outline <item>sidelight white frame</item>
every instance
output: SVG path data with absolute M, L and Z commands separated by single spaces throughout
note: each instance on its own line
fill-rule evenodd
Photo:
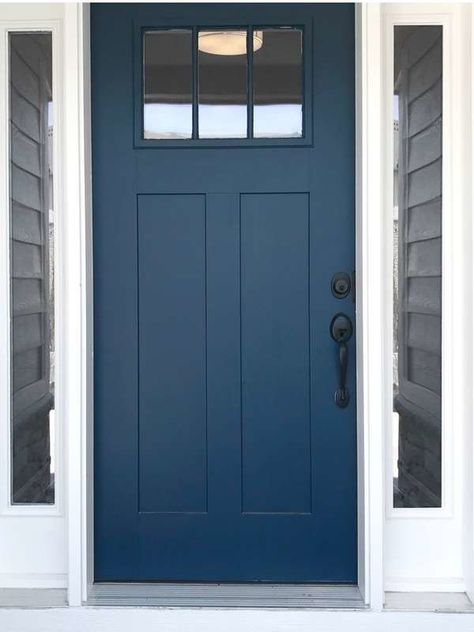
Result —
M 53 99 L 55 110 L 55 131 L 53 141 L 53 160 L 55 209 L 63 206 L 64 176 L 63 165 L 60 158 L 63 152 L 63 104 L 62 83 L 63 69 L 61 52 L 63 48 L 61 24 L 62 11 L 54 10 L 48 13 L 35 9 L 28 13 L 15 11 L 11 4 L 0 10 L 0 119 L 3 131 L 0 146 L 0 191 L 1 209 L 0 220 L 4 229 L 0 233 L 0 347 L 2 351 L 0 362 L 0 389 L 3 405 L 0 410 L 0 436 L 7 439 L 0 442 L 0 518 L 0 556 L 8 569 L 0 568 L 0 585 L 62 587 L 66 584 L 65 565 L 61 549 L 64 540 L 65 510 L 65 493 L 64 484 L 65 472 L 64 443 L 65 413 L 68 404 L 66 396 L 64 362 L 67 345 L 64 284 L 65 274 L 63 241 L 59 237 L 65 230 L 66 221 L 63 213 L 57 213 L 55 220 L 55 319 L 56 377 L 57 394 L 55 399 L 56 427 L 55 457 L 56 463 L 55 502 L 51 505 L 15 505 L 11 503 L 10 398 L 10 262 L 9 137 L 9 34 L 17 32 L 47 32 L 52 34 L 53 61 L 52 76 Z M 18 566 L 17 572 L 12 572 L 12 565 Z M 42 572 L 45 565 L 48 571 Z
M 464 25 L 470 22 L 471 8 L 466 5 L 446 4 L 429 5 L 411 4 L 388 4 L 383 6 L 381 24 L 383 41 L 381 64 L 383 81 L 381 101 L 382 121 L 382 204 L 384 253 L 381 266 L 386 294 L 383 302 L 384 364 L 387 368 L 383 388 L 384 397 L 385 465 L 384 578 L 385 589 L 395 591 L 421 591 L 440 590 L 459 593 L 466 589 L 464 560 L 466 547 L 463 519 L 472 491 L 463 474 L 469 456 L 464 439 L 471 431 L 472 423 L 466 401 L 472 367 L 468 321 L 472 297 L 458 289 L 469 276 L 471 240 L 469 236 L 470 214 L 467 186 L 469 157 L 466 153 L 470 131 L 468 122 L 469 100 L 466 87 L 470 84 L 468 39 Z M 393 508 L 392 451 L 392 391 L 393 271 L 392 207 L 393 203 L 393 32 L 395 25 L 440 25 L 443 29 L 443 197 L 442 306 L 442 506 L 438 508 L 405 509 Z M 459 329 L 467 333 L 467 345 L 459 344 Z
M 55 289 L 55 346 L 57 353 L 55 375 L 57 395 L 55 399 L 55 408 L 56 442 L 54 455 L 56 463 L 55 500 L 54 504 L 11 504 L 11 402 L 9 396 L 5 398 L 5 404 L 0 411 L 0 434 L 8 439 L 1 442 L 0 475 L 7 484 L 0 486 L 0 515 L 21 516 L 61 516 L 63 507 L 63 450 L 61 450 L 64 410 L 64 404 L 62 378 L 62 351 L 64 347 L 62 284 L 62 256 L 61 245 L 57 235 L 61 230 L 62 216 L 58 214 L 55 227 L 54 249 L 55 253 L 54 270 L 57 281 Z M 60 192 L 62 175 L 60 162 L 62 102 L 60 91 L 61 63 L 59 56 L 61 44 L 58 20 L 35 21 L 33 29 L 30 22 L 17 21 L 14 26 L 6 26 L 0 22 L 0 34 L 2 46 L 2 59 L 9 60 L 9 35 L 18 32 L 27 32 L 50 33 L 52 37 L 52 56 L 55 61 L 52 68 L 52 98 L 55 109 L 55 128 L 53 138 L 53 193 L 56 206 L 61 204 Z M 0 343 L 5 352 L 2 356 L 1 374 L 6 393 L 10 393 L 10 363 L 11 343 L 9 334 L 10 328 L 10 247 L 11 229 L 2 231 L 2 258 L 0 275 L 3 285 L 1 322 L 8 323 L 6 328 L 2 328 Z M 9 141 L 9 80 L 8 73 L 2 73 L 0 78 L 1 86 L 0 120 L 7 122 L 0 165 L 0 172 L 9 173 L 10 146 Z M 10 221 L 10 195 L 8 178 L 1 183 L 0 198 L 2 202 L 2 223 L 9 228 Z
M 385 255 L 384 260 L 384 281 L 387 287 L 387 294 L 393 297 L 393 240 L 390 230 L 394 195 L 393 180 L 393 159 L 394 151 L 392 127 L 393 123 L 392 105 L 394 54 L 394 27 L 403 25 L 440 26 L 443 31 L 443 66 L 442 179 L 442 272 L 442 410 L 441 481 L 442 497 L 441 508 L 393 508 L 393 485 L 392 462 L 389 457 L 392 453 L 392 432 L 386 432 L 385 450 L 387 457 L 385 461 L 386 490 L 385 497 L 386 520 L 396 519 L 452 517 L 454 508 L 453 433 L 453 419 L 456 414 L 456 402 L 453 393 L 454 384 L 452 368 L 455 364 L 453 321 L 457 307 L 454 286 L 456 267 L 449 264 L 455 254 L 454 234 L 452 216 L 457 211 L 456 186 L 455 165 L 453 113 L 453 66 L 456 58 L 453 49 L 453 12 L 425 13 L 416 8 L 416 12 L 408 11 L 405 5 L 396 6 L 390 5 L 384 9 L 382 23 L 384 44 L 382 54 L 383 76 L 382 97 L 384 150 L 383 163 L 383 193 Z M 393 299 L 385 303 L 385 319 L 387 331 L 393 331 Z M 393 335 L 386 343 L 386 363 L 393 355 Z M 391 391 L 390 403 L 393 397 L 392 375 L 389 374 L 384 388 Z
M 62 445 L 64 453 L 64 520 L 56 518 L 62 526 L 63 536 L 58 535 L 58 549 L 64 557 L 64 576 L 47 578 L 41 585 L 67 586 L 69 606 L 79 606 L 86 602 L 93 582 L 93 413 L 92 240 L 89 7 L 85 4 L 0 5 L 0 28 L 14 28 L 20 24 L 26 30 L 54 27 L 57 31 L 55 57 L 64 61 L 61 71 L 62 127 L 61 156 L 62 174 L 59 195 L 65 216 L 59 235 L 63 256 L 63 343 L 64 434 Z M 385 283 L 387 270 L 387 225 L 383 210 L 386 199 L 384 192 L 386 160 L 383 99 L 384 48 L 386 40 L 384 21 L 394 5 L 356 4 L 356 119 L 357 207 L 356 212 L 358 432 L 358 465 L 359 585 L 366 604 L 373 610 L 382 610 L 384 602 L 384 572 L 387 487 L 385 474 L 386 436 L 391 414 L 391 360 L 387 343 L 391 336 L 391 323 L 387 318 L 387 306 L 392 302 Z M 471 152 L 471 129 L 474 122 L 472 69 L 467 67 L 474 53 L 474 49 L 465 52 L 462 68 L 453 78 L 469 112 L 469 130 L 457 128 L 456 134 L 466 132 L 468 137 L 457 163 L 462 171 L 463 193 L 459 199 L 463 228 L 461 239 L 462 278 L 469 286 L 469 295 L 462 305 L 462 324 L 467 332 L 472 324 L 473 282 L 471 200 L 470 179 L 474 174 Z M 474 25 L 473 8 L 455 4 L 396 5 L 406 12 L 406 20 L 417 14 L 443 16 L 454 23 L 452 40 L 469 41 Z M 471 417 L 473 337 L 469 332 L 464 339 L 466 348 L 461 367 L 452 366 L 466 393 L 456 410 L 463 420 L 465 452 L 472 456 L 474 449 Z M 474 587 L 473 490 L 474 466 L 465 460 L 463 475 L 465 481 L 463 501 L 466 588 Z M 4 279 L 5 244 L 3 239 L 0 245 L 0 279 Z M 3 362 L 0 366 L 0 391 L 5 392 L 5 368 Z M 0 314 L 0 342 L 5 339 L 7 324 Z M 31 577 L 20 586 L 38 586 L 41 580 Z M 0 138 L 0 167 L 5 167 L 5 152 Z M 0 531 L 10 518 L 0 515 Z M 470 73 L 463 92 L 458 83 Z M 0 287 L 0 299 L 4 298 L 4 283 Z M 18 537 L 26 537 L 24 528 Z

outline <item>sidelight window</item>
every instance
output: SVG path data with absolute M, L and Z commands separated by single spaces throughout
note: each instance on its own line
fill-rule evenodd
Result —
M 166 29 L 145 31 L 143 38 L 143 101 L 141 138 L 145 140 L 254 139 L 300 139 L 304 138 L 303 49 L 303 29 L 294 27 L 255 28 L 244 29 Z
M 393 505 L 398 508 L 440 507 L 442 503 L 442 322 L 442 127 L 442 26 L 418 26 L 395 26 L 393 113 L 394 154 L 393 249 L 394 308 L 393 369 L 394 398 L 393 404 Z
M 10 106 L 10 154 L 9 158 L 10 194 L 10 377 L 11 491 L 11 504 L 53 504 L 55 500 L 55 330 L 54 307 L 55 300 L 54 263 L 55 253 L 54 242 L 53 157 L 52 38 L 51 33 L 33 33 L 10 33 L 9 42 L 10 72 L 9 102 Z

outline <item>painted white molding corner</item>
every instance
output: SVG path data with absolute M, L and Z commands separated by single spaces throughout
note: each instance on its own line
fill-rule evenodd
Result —
M 92 432 L 88 431 L 92 412 L 92 272 L 90 118 L 89 27 L 89 5 L 79 3 L 69 3 L 64 5 L 64 54 L 67 65 L 64 78 L 66 124 L 64 161 L 66 175 L 66 205 L 68 221 L 65 234 L 65 248 L 67 253 L 68 289 L 66 300 L 68 311 L 67 325 L 69 345 L 66 368 L 69 417 L 66 436 L 68 513 L 67 519 L 68 602 L 70 606 L 80 606 L 87 598 L 88 568 L 92 572 L 91 547 L 93 527 L 90 511 L 92 504 L 92 473 L 89 469 L 92 457 Z
M 381 184 L 381 114 L 379 105 L 381 96 L 381 13 L 380 4 L 356 4 L 356 74 L 357 82 L 356 121 L 357 168 L 356 250 L 357 284 L 356 290 L 358 331 L 357 341 L 358 422 L 359 501 L 359 583 L 366 603 L 374 610 L 381 610 L 383 606 L 383 511 L 384 502 L 383 477 L 383 438 L 384 400 L 382 396 L 384 383 L 383 338 L 373 332 L 382 332 L 383 318 L 382 306 L 384 298 L 380 261 L 382 257 Z

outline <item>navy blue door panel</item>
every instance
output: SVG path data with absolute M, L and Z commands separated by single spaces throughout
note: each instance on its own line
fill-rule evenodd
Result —
M 206 388 L 206 231 L 205 196 L 159 195 L 146 195 L 138 197 L 138 244 L 139 342 L 139 511 L 144 512 L 207 512 Z
M 307 194 L 259 194 L 241 196 L 241 272 L 242 442 L 242 511 L 246 513 L 311 514 L 311 449 L 309 305 L 309 207 Z
M 349 343 L 348 385 L 352 396 L 347 409 L 337 408 L 333 399 L 337 381 L 337 348 L 328 331 L 333 314 L 344 310 L 356 324 L 351 296 L 341 301 L 331 296 L 331 275 L 354 269 L 354 6 L 342 4 L 219 4 L 95 4 L 91 5 L 93 158 L 95 383 L 95 581 L 316 582 L 353 582 L 357 581 L 355 335 Z M 299 143 L 213 143 L 208 146 L 136 143 L 140 92 L 138 45 L 141 28 L 248 25 L 305 25 L 305 77 L 307 118 L 305 139 Z

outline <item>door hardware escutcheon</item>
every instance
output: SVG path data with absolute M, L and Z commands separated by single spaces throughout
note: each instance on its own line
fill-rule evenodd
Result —
M 338 385 L 334 394 L 334 400 L 337 406 L 341 408 L 346 408 L 350 399 L 350 395 L 349 390 L 346 386 L 346 382 L 348 361 L 348 352 L 347 343 L 351 338 L 353 331 L 352 323 L 349 317 L 343 313 L 338 313 L 332 319 L 330 327 L 330 333 L 332 338 L 338 345 L 338 362 L 339 366 L 338 377 Z
M 334 297 L 338 299 L 342 299 L 346 298 L 349 294 L 351 290 L 351 279 L 350 275 L 344 272 L 338 272 L 333 275 L 331 282 L 331 290 Z

